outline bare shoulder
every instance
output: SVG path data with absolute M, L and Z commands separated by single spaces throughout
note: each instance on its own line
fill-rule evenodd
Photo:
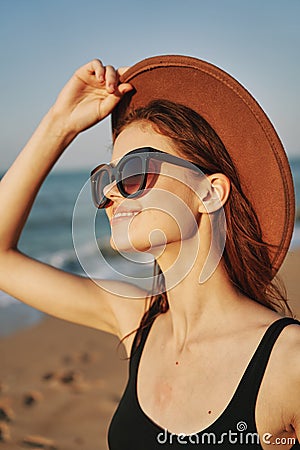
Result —
M 284 353 L 289 360 L 293 360 L 295 357 L 299 362 L 299 368 L 300 366 L 300 328 L 300 322 L 294 324 L 290 324 L 284 328 L 281 334 L 282 336 L 279 342 L 279 347 L 282 353 Z
M 285 365 L 286 369 L 289 369 L 289 374 L 292 375 L 298 371 L 300 376 L 300 323 L 290 324 L 283 329 L 276 344 L 277 348 L 277 353 L 278 357 Z

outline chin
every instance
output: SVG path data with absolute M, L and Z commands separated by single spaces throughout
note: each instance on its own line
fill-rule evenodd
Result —
M 163 252 L 168 244 L 181 244 L 183 240 L 188 239 L 195 234 L 196 228 L 185 223 L 183 227 L 180 229 L 173 219 L 168 217 L 167 220 L 153 220 L 152 216 L 147 219 L 137 222 L 138 216 L 131 221 L 123 220 L 111 223 L 111 235 L 110 244 L 113 249 L 120 252 L 146 252 L 154 255 L 155 257 Z
M 149 245 L 145 245 L 145 238 L 142 243 L 136 239 L 130 240 L 128 236 L 119 234 L 115 236 L 114 237 L 113 233 L 110 239 L 110 244 L 113 250 L 115 250 L 121 252 L 146 252 L 152 247 Z
M 116 230 L 112 229 L 112 232 L 110 240 L 110 244 L 113 249 L 120 252 L 146 252 L 150 253 L 164 250 L 167 243 L 166 237 L 164 233 L 160 230 L 151 230 L 148 234 L 146 229 L 142 232 L 138 233 L 137 231 L 128 233 L 128 230 Z

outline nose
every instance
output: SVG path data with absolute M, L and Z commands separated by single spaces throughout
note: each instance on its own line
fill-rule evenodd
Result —
M 117 183 L 114 179 L 114 181 L 107 185 L 105 187 L 103 190 L 105 197 L 115 202 L 116 198 L 122 198 L 122 196 L 119 191 L 117 187 Z

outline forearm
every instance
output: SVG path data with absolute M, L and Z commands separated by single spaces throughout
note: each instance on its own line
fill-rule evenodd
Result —
M 2 179 L 0 185 L 0 254 L 12 249 L 16 248 L 18 240 L 40 186 L 55 163 L 64 150 L 79 133 L 91 127 L 109 115 L 124 94 L 133 88 L 130 84 L 118 84 L 119 73 L 110 66 L 106 69 L 99 60 L 94 60 L 79 68 L 60 93 L 54 105 L 44 118 L 34 134 L 11 168 Z
M 53 166 L 65 149 L 75 137 L 75 133 L 68 132 L 64 129 L 63 120 L 55 115 L 51 109 L 43 119 L 35 132 L 25 147 L 2 179 L 0 185 L 0 252 L 4 252 L 16 247 L 20 235 L 28 216 L 35 198 L 42 183 Z

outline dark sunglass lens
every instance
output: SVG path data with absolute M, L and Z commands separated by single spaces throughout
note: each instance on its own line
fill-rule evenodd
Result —
M 143 168 L 142 159 L 139 157 L 133 157 L 126 161 L 121 169 L 121 182 L 124 190 L 127 194 L 131 195 L 136 193 L 142 185 L 145 174 L 143 172 Z
M 152 187 L 154 184 L 156 180 L 159 173 L 159 166 L 158 162 L 153 159 L 150 158 L 148 161 L 147 174 L 147 180 L 146 187 L 147 189 Z
M 109 173 L 105 170 L 101 170 L 94 179 L 94 194 L 95 202 L 100 206 L 98 207 L 103 207 L 105 203 L 106 203 L 108 199 L 105 196 L 103 191 L 105 187 L 109 184 L 110 184 L 110 180 Z

